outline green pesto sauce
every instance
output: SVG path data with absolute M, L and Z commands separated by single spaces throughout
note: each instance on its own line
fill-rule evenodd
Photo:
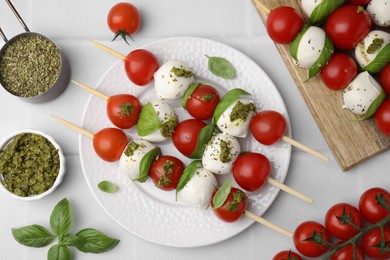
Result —
M 204 94 L 201 96 L 201 100 L 202 102 L 206 102 L 212 100 L 213 100 L 214 96 L 214 94 L 212 93 L 206 93 L 208 94 Z
M 243 121 L 245 121 L 250 111 L 256 111 L 256 108 L 254 104 L 253 103 L 245 104 L 244 104 L 240 101 L 238 101 L 236 105 L 234 107 L 231 114 L 230 115 L 230 121 L 233 122 L 238 119 L 240 119 Z
M 168 160 L 164 163 L 163 168 L 163 176 L 161 176 L 157 183 L 157 187 L 161 187 L 168 186 L 171 184 L 171 180 L 169 177 L 169 175 L 173 172 L 173 168 L 172 167 L 176 164 L 172 161 Z
M 238 190 L 232 194 L 233 196 L 233 200 L 228 204 L 227 209 L 233 212 L 236 212 L 238 209 L 239 204 L 245 199 L 245 195 L 242 191 Z
M 220 153 L 219 158 L 220 156 L 220 161 L 223 163 L 227 163 L 231 161 L 232 157 L 231 151 L 231 147 L 230 147 L 229 143 L 226 142 L 222 140 L 220 142 Z
M 168 138 L 172 136 L 174 129 L 178 123 L 178 119 L 175 116 L 171 115 L 165 122 L 161 123 L 160 127 L 160 131 L 162 136 Z
M 382 38 L 375 38 L 369 46 L 368 45 L 367 52 L 368 54 L 372 54 L 376 52 L 381 47 L 384 42 L 384 39 Z
M 183 77 L 188 78 L 196 76 L 194 75 L 196 74 L 192 72 L 192 71 L 184 69 L 183 67 L 178 68 L 176 67 L 172 67 L 171 72 L 173 72 L 174 73 L 176 77 Z
M 120 111 L 119 113 L 121 117 L 122 118 L 130 116 L 132 111 L 134 110 L 134 106 L 130 103 L 129 102 L 125 103 L 122 103 L 119 107 Z
M 2 183 L 5 188 L 16 195 L 23 197 L 40 194 L 46 191 L 52 187 L 58 175 L 60 167 L 60 161 L 58 151 L 49 140 L 39 134 L 27 133 L 23 133 L 18 135 L 7 145 L 3 151 L 0 151 L 0 172 L 3 178 Z
M 125 155 L 129 157 L 133 156 L 134 152 L 137 150 L 140 145 L 139 144 L 135 142 L 130 142 L 132 143 L 129 143 L 126 147 L 124 151 Z

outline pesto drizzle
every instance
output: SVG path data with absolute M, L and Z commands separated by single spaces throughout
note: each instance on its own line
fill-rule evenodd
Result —
M 167 120 L 162 123 L 161 123 L 160 127 L 160 131 L 162 136 L 167 138 L 171 137 L 175 128 L 178 123 L 178 119 L 173 115 L 171 115 L 167 118 L 163 118 Z
M 241 190 L 237 190 L 232 194 L 233 198 L 233 199 L 229 204 L 227 207 L 227 209 L 233 212 L 236 212 L 238 209 L 239 204 L 245 199 L 245 195 Z
M 227 163 L 231 161 L 232 157 L 231 151 L 231 147 L 227 141 L 221 140 L 220 143 L 220 153 L 219 158 L 220 156 L 220 161 L 223 163 Z
M 384 42 L 384 39 L 382 38 L 377 38 L 373 39 L 372 43 L 368 46 L 367 51 L 368 54 L 372 54 L 376 52 L 381 47 Z
M 131 103 L 127 102 L 125 103 L 124 103 L 119 106 L 120 112 L 117 113 L 122 117 L 120 118 L 122 118 L 130 116 L 132 111 L 134 110 L 134 106 Z
M 240 101 L 238 101 L 234 107 L 231 114 L 230 115 L 230 121 L 233 122 L 238 119 L 240 119 L 243 121 L 245 121 L 246 120 L 249 113 L 253 111 L 253 112 L 256 111 L 256 108 L 254 104 L 252 103 L 244 104 Z
M 173 171 L 173 166 L 176 164 L 172 161 L 168 160 L 164 163 L 163 168 L 163 176 L 159 179 L 157 183 L 157 187 L 169 186 L 171 184 L 171 180 L 169 177 L 169 176 Z
M 176 77 L 183 77 L 188 78 L 196 76 L 194 75 L 196 74 L 191 71 L 186 69 L 185 69 L 181 66 L 180 68 L 174 67 L 172 67 L 171 72 L 173 72 L 174 73 Z

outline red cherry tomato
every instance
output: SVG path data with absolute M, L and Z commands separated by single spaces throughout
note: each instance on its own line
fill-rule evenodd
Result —
M 357 66 L 355 61 L 350 57 L 344 54 L 338 53 L 334 53 L 328 62 L 323 68 L 320 73 L 323 83 L 330 89 L 335 90 L 339 90 L 344 88 L 354 79 L 357 74 Z
M 154 54 L 149 51 L 142 49 L 138 49 L 129 53 L 124 61 L 125 71 L 129 79 L 136 85 L 143 86 L 149 83 L 153 78 L 154 73 L 159 67 L 159 63 L 157 59 Z
M 211 206 L 215 215 L 222 220 L 226 222 L 234 222 L 236 221 L 243 215 L 248 203 L 248 199 L 245 193 L 242 191 L 236 188 L 232 187 L 228 196 L 226 200 L 222 206 L 216 209 L 214 209 L 213 199 L 211 201 Z M 212 199 L 216 195 L 216 190 L 213 194 Z
M 259 153 L 248 152 L 243 154 L 238 157 L 233 166 L 233 175 L 235 180 L 240 187 L 248 191 L 255 191 L 263 187 L 267 180 L 270 174 L 270 162 L 267 157 Z
M 373 259 L 389 259 L 390 257 L 390 252 L 388 251 L 381 252 L 381 250 L 379 246 L 378 248 L 378 243 L 380 243 L 382 238 L 381 232 L 380 228 L 376 228 L 372 230 L 363 235 L 362 240 L 362 246 L 364 251 L 367 255 L 369 257 Z M 390 227 L 388 226 L 384 226 L 383 232 L 384 236 L 384 241 L 386 242 L 390 241 Z M 390 250 L 390 243 L 386 244 L 383 249 Z
M 198 138 L 200 131 L 207 125 L 204 122 L 196 119 L 189 119 L 179 123 L 174 130 L 172 137 L 172 141 L 175 146 L 180 152 L 186 156 L 189 156 L 193 154 L 196 148 Z
M 349 260 L 354 259 L 354 248 L 353 250 L 354 246 L 356 251 L 356 256 L 355 260 L 365 260 L 365 254 L 362 248 L 357 244 L 351 245 L 353 244 L 349 244 L 344 247 L 331 256 L 330 260 Z M 341 244 L 345 242 L 343 241 L 339 241 L 341 242 L 336 243 L 336 247 L 337 246 Z
M 330 234 L 342 240 L 347 240 L 352 237 L 359 233 L 359 230 L 354 227 L 355 226 L 363 228 L 363 219 L 358 209 L 351 205 L 346 203 L 338 203 L 331 207 L 327 212 L 325 218 L 325 225 Z M 345 220 L 349 219 L 349 220 L 354 226 L 350 225 L 351 224 L 343 223 L 341 220 L 337 219 L 344 216 L 349 216 Z
M 110 120 L 115 126 L 119 128 L 126 129 L 130 128 L 137 123 L 139 114 L 142 106 L 139 100 L 135 96 L 126 94 L 115 95 L 110 97 L 107 101 L 107 115 Z
M 303 260 L 297 253 L 293 252 L 290 250 L 286 250 L 278 253 L 274 256 L 272 260 Z
M 261 143 L 265 145 L 271 145 L 279 141 L 283 136 L 286 129 L 287 125 L 285 118 L 279 113 L 275 111 L 269 110 L 265 110 L 258 113 L 252 117 L 250 124 L 250 128 L 251 132 L 256 140 Z
M 156 186 L 161 189 L 167 191 L 176 189 L 177 185 L 182 174 L 184 170 L 184 166 L 182 162 L 178 158 L 171 156 L 161 156 L 156 160 L 154 161 L 149 171 L 149 175 Z
M 379 106 L 374 115 L 374 121 L 379 130 L 384 134 L 389 136 L 390 134 L 390 99 L 386 99 L 388 100 L 383 101 L 383 103 Z
M 113 6 L 110 10 L 107 16 L 107 23 L 111 31 L 115 33 L 115 38 L 120 34 L 126 41 L 126 36 L 129 36 L 134 33 L 138 31 L 141 25 L 141 16 L 138 10 L 135 6 L 130 3 L 126 3 L 122 2 L 124 3 L 119 3 Z
M 365 191 L 361 196 L 359 200 L 359 208 L 362 215 L 366 220 L 372 223 L 376 223 L 381 220 L 390 215 L 390 212 L 386 208 L 382 206 L 377 203 L 377 198 L 390 206 L 390 193 L 383 189 L 378 187 L 374 187 Z
M 336 10 L 328 17 L 325 28 L 327 34 L 335 46 L 336 47 L 342 50 L 348 50 L 354 48 L 360 42 L 361 42 L 371 29 L 371 20 L 368 13 L 360 6 L 352 5 L 346 5 L 341 7 Z
M 93 137 L 93 146 L 95 151 L 101 159 L 109 162 L 113 162 L 119 160 L 123 151 L 128 143 L 128 138 L 124 132 L 116 128 L 105 128 L 97 132 Z
M 382 70 L 380 73 L 380 82 L 382 86 L 382 87 L 388 96 L 390 96 L 390 63 L 388 63 Z
M 347 2 L 349 2 L 351 4 L 363 6 L 369 3 L 371 1 L 369 0 L 347 0 Z
M 190 115 L 195 118 L 201 120 L 205 120 L 210 119 L 213 115 L 215 109 L 220 99 L 220 97 L 217 91 L 214 87 L 207 85 L 201 85 L 196 88 L 187 101 L 186 108 Z
M 298 34 L 301 30 L 304 24 L 304 20 L 301 14 L 295 9 L 291 7 L 286 6 L 282 6 L 274 9 L 270 12 L 267 18 L 266 27 L 268 33 L 271 39 L 276 42 L 282 44 L 287 44 L 293 41 Z
M 308 257 L 317 257 L 323 254 L 328 250 L 329 246 L 325 244 L 315 242 L 311 240 L 306 240 L 310 238 L 315 234 L 320 237 L 325 241 L 330 242 L 330 235 L 326 228 L 318 222 L 312 221 L 307 221 L 302 223 L 298 226 L 294 232 L 293 237 L 293 241 L 296 248 L 300 253 Z

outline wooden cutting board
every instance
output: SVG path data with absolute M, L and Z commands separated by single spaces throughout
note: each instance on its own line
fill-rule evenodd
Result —
M 289 53 L 288 45 L 275 44 L 278 50 L 296 84 L 308 107 L 331 150 L 341 169 L 345 171 L 385 150 L 390 147 L 390 138 L 380 133 L 372 119 L 361 122 L 351 120 L 355 118 L 353 114 L 342 109 L 342 91 L 332 91 L 325 86 L 318 75 L 305 83 L 304 82 L 308 77 L 308 70 L 300 68 L 293 64 L 292 59 Z M 259 1 L 271 10 L 279 6 L 291 6 L 297 9 L 303 14 L 299 1 L 297 0 L 253 0 L 254 5 L 264 24 L 267 16 L 256 2 Z M 386 31 L 390 32 L 389 27 Z

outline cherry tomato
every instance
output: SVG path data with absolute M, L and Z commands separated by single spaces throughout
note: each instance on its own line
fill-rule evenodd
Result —
M 110 120 L 115 126 L 119 128 L 126 129 L 130 128 L 137 123 L 139 114 L 142 106 L 139 100 L 135 96 L 126 94 L 115 95 L 110 97 L 107 101 L 107 115 Z
M 156 186 L 161 189 L 167 191 L 176 189 L 177 185 L 182 174 L 184 170 L 184 166 L 182 162 L 178 158 L 171 156 L 161 156 L 156 160 L 154 161 L 149 171 L 149 175 Z
M 330 235 L 326 228 L 318 222 L 312 221 L 307 221 L 302 223 L 298 226 L 294 232 L 293 237 L 293 241 L 296 248 L 300 253 L 308 257 L 317 257 L 321 255 L 327 251 L 329 247 L 328 245 L 321 243 L 317 243 L 311 240 L 307 240 L 315 235 L 326 241 L 330 244 Z
M 304 20 L 301 14 L 295 9 L 291 7 L 287 6 L 282 6 L 274 9 L 270 12 L 267 18 L 266 24 L 266 28 L 269 35 L 272 40 L 278 43 L 283 44 L 287 44 L 293 41 L 298 34 L 301 30 L 304 24 Z
M 269 110 L 265 110 L 258 113 L 252 117 L 250 124 L 250 128 L 251 132 L 256 140 L 261 143 L 265 145 L 271 145 L 279 141 L 283 136 L 286 129 L 287 125 L 285 118 L 279 113 L 275 111 Z
M 339 90 L 344 88 L 354 79 L 357 74 L 357 66 L 355 61 L 350 57 L 344 54 L 338 53 L 334 53 L 325 66 L 322 69 L 320 73 L 323 83 L 330 89 L 335 90 Z
M 213 115 L 215 109 L 220 99 L 220 97 L 217 91 L 214 87 L 207 85 L 201 85 L 196 88 L 187 101 L 186 108 L 190 115 L 195 118 L 201 120 L 205 120 L 210 119 Z
M 109 162 L 113 162 L 119 160 L 123 151 L 128 143 L 128 138 L 124 132 L 116 128 L 105 128 L 97 132 L 93 137 L 93 146 L 95 151 L 101 159 Z
M 126 3 L 122 2 L 115 5 L 111 8 L 107 16 L 107 23 L 111 31 L 115 33 L 115 38 L 120 35 L 121 35 L 123 39 L 127 42 L 126 37 L 131 35 L 138 31 L 141 25 L 141 16 L 138 10 L 135 6 L 130 3 Z
M 172 141 L 175 146 L 180 152 L 186 156 L 189 156 L 193 154 L 196 148 L 198 138 L 200 131 L 207 125 L 204 122 L 196 119 L 189 119 L 179 123 L 174 130 L 172 137 Z
M 371 1 L 369 0 L 347 0 L 347 2 L 349 2 L 351 4 L 363 6 L 369 3 Z
M 297 253 L 293 252 L 290 250 L 286 250 L 278 253 L 274 256 L 272 260 L 303 260 Z
M 149 51 L 142 49 L 138 49 L 129 53 L 124 61 L 125 71 L 129 79 L 136 85 L 143 86 L 149 83 L 153 78 L 154 73 L 159 67 L 159 63 L 157 59 L 154 54 Z
M 362 240 L 362 246 L 364 251 L 367 255 L 368 256 L 373 259 L 389 259 L 390 257 L 390 253 L 389 251 L 381 252 L 381 250 L 379 246 L 378 248 L 378 243 L 380 243 L 382 238 L 381 232 L 380 228 L 375 228 L 363 235 Z M 387 242 L 387 245 L 384 246 L 384 249 L 390 250 L 390 227 L 388 226 L 384 226 L 383 232 L 384 236 L 384 242 Z
M 238 157 L 233 166 L 233 175 L 235 180 L 240 187 L 248 191 L 255 191 L 263 187 L 267 180 L 270 174 L 270 169 L 271 167 L 270 162 L 267 157 L 259 153 L 248 152 L 243 154 Z
M 390 63 L 388 63 L 382 70 L 380 73 L 380 82 L 382 87 L 388 96 L 390 96 Z
M 372 223 L 376 223 L 381 220 L 390 215 L 390 212 L 386 208 L 382 206 L 377 203 L 377 198 L 382 200 L 383 202 L 387 202 L 387 205 L 390 205 L 390 193 L 383 189 L 378 187 L 374 187 L 365 191 L 361 196 L 359 200 L 359 208 L 362 215 L 366 220 Z
M 356 256 L 355 260 L 365 260 L 365 254 L 362 248 L 357 244 L 351 245 L 353 244 L 348 244 L 331 256 L 330 260 L 349 260 L 354 259 L 354 248 L 353 250 L 354 246 L 356 251 Z M 344 243 L 344 241 L 340 241 L 335 245 L 337 246 L 343 243 Z
M 374 121 L 379 130 L 384 134 L 389 136 L 390 134 L 390 99 L 386 99 L 388 100 L 383 101 L 383 103 L 379 106 L 374 115 Z
M 248 199 L 245 193 L 242 191 L 236 188 L 232 187 L 228 196 L 226 200 L 222 206 L 216 209 L 214 209 L 213 199 L 211 201 L 211 206 L 215 215 L 222 220 L 226 222 L 232 222 L 236 221 L 243 215 L 248 203 Z M 213 194 L 212 199 L 216 195 L 216 190 Z
M 346 5 L 341 7 L 336 10 L 328 17 L 325 28 L 327 34 L 335 46 L 336 47 L 342 50 L 348 50 L 354 48 L 360 42 L 361 42 L 368 33 L 370 31 L 372 23 L 368 13 L 360 6 L 352 5 Z
M 332 206 L 327 212 L 325 218 L 325 225 L 330 234 L 342 240 L 347 240 L 352 237 L 359 233 L 359 230 L 354 227 L 355 226 L 362 228 L 363 226 L 363 219 L 358 209 L 351 205 L 346 203 L 339 203 Z M 345 217 L 345 220 L 349 220 L 354 226 L 337 219 L 341 217 Z

